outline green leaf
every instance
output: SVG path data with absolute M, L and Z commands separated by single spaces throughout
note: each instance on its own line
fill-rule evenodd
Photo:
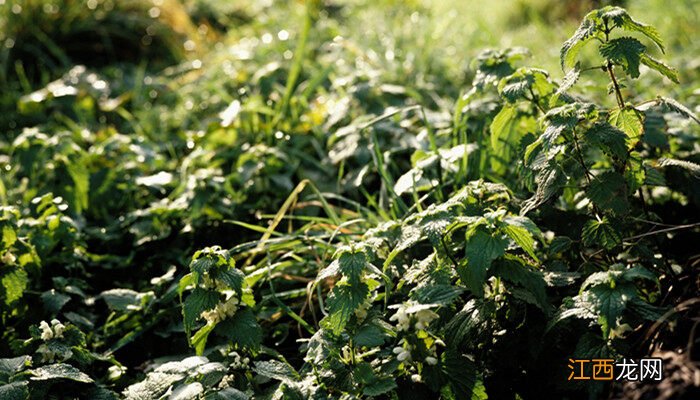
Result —
M 36 381 L 43 381 L 57 379 L 65 379 L 83 383 L 93 383 L 93 380 L 86 374 L 71 365 L 62 363 L 48 365 L 27 371 L 31 374 L 31 380 Z
M 696 116 L 694 112 L 687 107 L 672 98 L 662 97 L 657 98 L 665 105 L 670 109 L 675 112 L 700 124 L 700 119 Z
M 242 392 L 237 389 L 229 387 L 215 392 L 210 392 L 205 396 L 204 400 L 250 400 L 250 396 Z
M 2 240 L 0 250 L 4 250 L 8 249 L 15 243 L 17 239 L 17 235 L 14 228 L 10 225 L 4 221 L 0 221 L 2 224 Z
M 656 59 L 649 55 L 645 53 L 640 56 L 640 62 L 650 68 L 658 72 L 672 81 L 676 83 L 680 83 L 678 72 L 673 68 L 662 61 Z
M 397 385 L 394 378 L 390 377 L 387 377 L 382 379 L 378 379 L 367 385 L 363 389 L 363 395 L 368 396 L 374 397 L 382 395 L 391 391 L 397 388 Z
M 479 229 L 477 229 L 467 237 L 465 254 L 467 262 L 466 267 L 460 267 L 459 273 L 462 280 L 472 292 L 480 296 L 483 294 L 483 286 L 486 276 L 487 271 L 493 260 L 504 255 L 508 242 L 503 238 L 494 236 Z
M 686 170 L 690 172 L 697 177 L 700 177 L 700 165 L 689 161 L 681 160 L 666 158 L 660 158 L 657 162 L 657 167 L 663 168 L 671 166 L 681 168 Z
M 460 296 L 464 289 L 456 286 L 445 284 L 438 284 L 436 285 L 426 285 L 418 287 L 411 292 L 411 298 L 422 304 L 435 304 L 446 305 L 451 304 L 454 300 Z
M 627 145 L 628 149 L 634 148 L 637 143 L 641 138 L 643 133 L 643 127 L 644 117 L 642 113 L 631 107 L 627 107 L 623 109 L 617 109 L 610 112 L 608 122 L 622 131 L 627 137 Z
M 638 32 L 644 35 L 653 41 L 663 53 L 665 51 L 662 40 L 659 33 L 655 28 L 632 19 L 626 10 L 619 7 L 608 6 L 599 10 L 600 16 L 601 19 L 611 21 L 615 27 L 618 27 L 628 31 Z
M 386 340 L 387 336 L 383 329 L 375 324 L 371 323 L 369 324 L 365 324 L 358 330 L 353 339 L 353 341 L 357 346 L 374 347 L 381 346 Z
M 68 295 L 58 292 L 54 289 L 51 289 L 42 293 L 40 296 L 44 306 L 44 309 L 49 313 L 54 315 L 60 311 L 66 303 L 67 303 L 72 299 Z
M 289 364 L 275 360 L 271 360 L 269 361 L 258 361 L 254 362 L 255 368 L 254 367 L 255 372 L 268 378 L 284 382 L 294 383 L 300 380 L 300 376 Z
M 589 129 L 584 133 L 584 140 L 600 148 L 606 153 L 612 155 L 618 159 L 623 160 L 627 158 L 627 152 L 626 135 L 619 129 L 606 122 L 597 122 Z
M 525 300 L 537 306 L 545 313 L 550 313 L 550 305 L 546 293 L 546 283 L 544 279 L 544 275 L 540 272 L 532 269 L 525 265 L 521 262 L 514 259 L 507 259 L 495 263 L 490 271 L 494 275 L 521 287 L 528 296 L 521 296 L 521 299 Z M 517 298 L 517 290 L 511 290 Z
M 618 215 L 627 213 L 629 210 L 629 203 L 627 197 L 627 188 L 625 178 L 617 172 L 607 171 L 602 174 L 594 178 L 590 185 L 586 191 L 587 197 L 598 207 L 603 210 L 609 211 Z
M 23 295 L 27 287 L 29 281 L 27 273 L 22 267 L 12 267 L 6 268 L 0 280 L 4 293 L 5 301 L 5 305 L 9 306 L 14 302 L 20 299 Z
M 566 92 L 573 87 L 580 77 L 581 71 L 580 67 L 580 63 L 577 62 L 572 69 L 567 72 L 564 77 L 556 92 L 557 95 L 560 95 Z
M 339 264 L 338 264 L 340 272 L 347 277 L 352 282 L 359 282 L 363 271 L 364 271 L 368 262 L 367 257 L 365 252 L 359 249 L 349 251 L 345 251 L 341 253 L 338 259 Z
M 622 316 L 623 312 L 626 310 L 627 304 L 631 299 L 637 296 L 635 285 L 628 283 L 621 283 L 612 287 L 609 285 L 597 285 L 582 293 L 584 300 L 592 305 L 593 309 L 600 317 L 600 323 L 603 328 L 605 337 L 607 337 L 609 332 L 617 327 L 618 323 L 618 318 Z
M 30 366 L 31 361 L 31 357 L 27 356 L 20 356 L 13 358 L 6 358 L 0 359 L 0 383 L 5 383 L 9 382 L 10 378 L 14 375 L 22 371 Z
M 513 144 L 517 142 L 518 136 L 518 112 L 515 106 L 505 105 L 494 118 L 490 126 L 490 139 L 493 157 L 491 159 L 491 166 L 495 173 L 502 174 L 506 172 L 511 155 Z
M 631 37 L 620 37 L 602 44 L 599 49 L 602 56 L 616 64 L 622 66 L 624 70 L 631 78 L 639 78 L 639 67 L 641 56 L 645 52 L 646 48 L 643 44 L 636 39 Z
M 262 329 L 258 323 L 255 314 L 251 309 L 247 308 L 240 309 L 232 316 L 219 323 L 216 328 L 216 333 L 225 337 L 233 343 L 241 347 L 246 348 L 256 349 L 261 345 L 263 334 Z
M 515 216 L 509 216 L 503 219 L 504 225 L 502 228 L 503 232 L 507 235 L 530 256 L 535 260 L 539 262 L 539 260 L 535 253 L 534 245 L 535 243 L 534 235 L 541 235 L 541 233 L 535 224 L 529 219 L 525 217 Z
M 369 287 L 363 282 L 358 282 L 352 285 L 341 282 L 334 287 L 329 297 L 328 302 L 329 314 L 324 320 L 325 327 L 333 332 L 334 334 L 339 335 L 343 330 L 356 310 L 362 305 L 369 294 Z
M 447 378 L 450 385 L 457 399 L 470 399 L 474 398 L 475 390 L 479 381 L 475 364 L 466 355 L 462 354 L 456 349 L 449 349 L 443 353 L 443 358 L 441 365 L 444 374 Z
M 234 290 L 239 298 L 242 297 L 243 286 L 245 279 L 245 274 L 241 271 L 233 267 L 230 267 L 226 269 L 218 272 L 215 279 L 219 279 L 222 281 L 232 290 Z
M 574 66 L 579 52 L 584 45 L 595 37 L 600 36 L 597 25 L 598 18 L 596 10 L 585 16 L 582 22 L 575 32 L 573 36 L 566 41 L 563 45 L 560 52 L 560 60 L 562 69 L 565 70 Z
M 19 381 L 6 384 L 0 386 L 0 399 L 7 400 L 25 400 L 29 399 L 28 382 L 24 381 Z
M 585 245 L 590 247 L 595 246 L 600 246 L 608 250 L 614 248 L 622 243 L 622 237 L 618 229 L 611 224 L 607 217 L 603 217 L 601 221 L 595 220 L 591 220 L 587 221 L 582 230 L 582 238 Z
M 212 309 L 219 303 L 219 293 L 215 291 L 199 288 L 195 288 L 187 297 L 183 305 L 184 327 L 187 335 L 189 336 L 194 325 L 194 324 L 200 316 L 202 312 Z

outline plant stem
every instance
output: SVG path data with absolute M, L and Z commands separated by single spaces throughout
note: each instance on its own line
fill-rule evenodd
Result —
M 608 61 L 607 66 L 607 70 L 608 72 L 614 87 L 614 89 L 616 96 L 617 102 L 620 109 L 623 109 L 625 105 L 618 82 L 613 71 L 613 66 L 612 62 Z

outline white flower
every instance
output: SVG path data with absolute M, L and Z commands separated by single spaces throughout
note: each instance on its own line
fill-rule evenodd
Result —
M 54 336 L 54 332 L 46 321 L 41 321 L 39 325 L 39 327 L 41 330 L 41 339 L 45 341 L 47 341 L 53 338 Z
M 411 375 L 411 380 L 416 383 L 421 382 L 422 379 L 420 375 L 418 374 L 415 374 Z
M 406 350 L 403 350 L 402 352 L 398 354 L 397 359 L 397 360 L 402 362 L 405 361 L 410 361 L 411 357 L 411 355 L 410 351 Z
M 425 362 L 430 365 L 436 365 L 438 361 L 435 357 L 434 357 L 429 356 L 425 358 Z
M 65 327 L 59 320 L 55 319 L 54 318 L 51 322 L 52 327 L 54 335 L 52 335 L 56 338 L 60 338 L 63 337 L 63 333 L 65 329 Z

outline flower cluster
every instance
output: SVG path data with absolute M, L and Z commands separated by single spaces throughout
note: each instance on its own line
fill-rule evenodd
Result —
M 218 303 L 214 309 L 203 311 L 200 316 L 208 323 L 206 324 L 214 325 L 234 315 L 240 306 L 240 299 L 236 296 L 234 291 L 227 290 L 222 292 L 226 295 L 226 301 Z
M 230 353 L 229 352 L 229 357 L 232 357 L 233 359 L 230 365 L 230 367 L 237 370 L 240 369 L 247 369 L 251 360 L 247 357 L 243 357 L 238 353 L 234 351 Z
M 56 338 L 62 338 L 65 327 L 59 320 L 53 319 L 51 322 L 51 326 L 45 321 L 41 321 L 39 328 L 41 331 L 41 340 L 47 341 Z
M 408 331 L 412 325 L 417 330 L 425 330 L 431 322 L 439 317 L 438 314 L 431 310 L 432 305 L 421 305 L 410 301 L 407 303 L 392 307 L 397 308 L 397 312 L 390 318 L 390 321 L 397 321 L 397 331 Z

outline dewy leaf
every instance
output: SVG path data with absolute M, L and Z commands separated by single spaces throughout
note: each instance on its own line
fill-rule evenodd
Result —
M 349 321 L 354 312 L 362 305 L 369 294 L 369 287 L 363 282 L 358 282 L 352 285 L 340 283 L 334 287 L 328 300 L 329 315 L 324 319 L 326 327 L 337 335 L 341 333 Z
M 605 58 L 612 61 L 616 64 L 620 65 L 631 78 L 639 78 L 639 67 L 641 56 L 645 51 L 646 47 L 636 39 L 629 37 L 621 37 L 602 44 L 599 48 L 601 55 Z
M 66 379 L 84 383 L 92 383 L 93 381 L 89 376 L 71 365 L 62 363 L 48 365 L 27 371 L 31 374 L 31 380 L 37 381 L 41 381 L 57 379 Z
M 476 294 L 483 295 L 483 285 L 486 277 L 486 273 L 493 260 L 503 255 L 507 246 L 507 240 L 492 235 L 480 229 L 476 229 L 466 240 L 466 248 L 465 253 L 467 262 L 466 266 L 461 267 L 459 272 L 462 279 L 469 289 Z
M 607 217 L 603 217 L 601 221 L 595 220 L 589 220 L 584 226 L 582 232 L 582 238 L 585 246 L 599 246 L 609 250 L 621 244 L 622 242 L 622 237 L 618 229 L 611 225 Z
M 596 177 L 591 183 L 586 192 L 587 196 L 595 205 L 604 210 L 610 211 L 616 214 L 625 214 L 629 209 L 629 204 L 627 198 L 627 190 L 625 178 L 617 172 L 607 171 Z
M 616 109 L 610 112 L 608 122 L 622 131 L 627 137 L 627 145 L 628 149 L 632 149 L 642 137 L 644 127 L 643 126 L 644 117 L 642 113 L 631 107 L 627 107 L 623 109 Z

